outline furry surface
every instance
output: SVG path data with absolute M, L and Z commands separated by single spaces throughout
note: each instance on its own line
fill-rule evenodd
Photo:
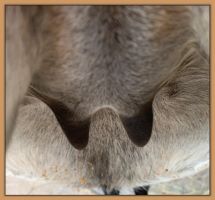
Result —
M 196 167 L 201 163 L 205 163 L 204 167 L 208 167 L 209 157 L 209 54 L 208 45 L 209 23 L 209 12 L 208 7 L 164 6 L 23 6 L 8 6 L 6 10 L 6 113 L 7 128 L 7 151 L 6 162 L 7 168 L 11 173 L 43 180 L 52 181 L 62 184 L 71 185 L 75 188 L 101 188 L 105 186 L 108 193 L 115 189 L 120 190 L 153 184 L 191 175 L 197 172 Z M 30 85 L 37 93 L 30 92 L 31 96 L 25 95 Z M 202 35 L 203 29 L 208 30 Z M 205 24 L 201 21 L 206 19 Z M 80 139 L 76 140 L 81 135 Z

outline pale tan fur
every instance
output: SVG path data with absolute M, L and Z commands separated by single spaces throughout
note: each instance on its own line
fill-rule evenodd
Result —
M 66 184 L 73 187 L 98 188 L 105 186 L 109 192 L 114 188 L 122 191 L 126 188 L 131 188 L 143 185 L 147 185 L 191 175 L 208 166 L 209 161 L 209 6 L 74 6 L 7 6 L 6 11 L 6 99 L 7 169 L 14 174 L 19 174 L 27 177 L 51 180 L 61 184 Z M 85 134 L 88 127 L 89 139 L 86 144 L 76 144 L 73 140 L 69 142 L 66 136 L 69 130 L 79 130 Z M 139 138 L 131 130 L 141 132 L 143 137 Z M 79 151 L 75 148 L 84 148 Z

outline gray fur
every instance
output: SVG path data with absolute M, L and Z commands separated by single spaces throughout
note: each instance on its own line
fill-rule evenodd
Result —
M 209 51 L 208 47 L 209 21 L 206 16 L 206 23 L 199 23 L 202 11 L 205 16 L 209 15 L 208 7 L 160 6 L 44 6 L 18 7 L 8 6 L 6 18 L 6 91 L 7 136 L 12 132 L 12 122 L 19 105 L 31 82 L 31 86 L 41 94 L 64 104 L 74 114 L 66 120 L 78 122 L 90 118 L 89 141 L 86 147 L 80 151 L 75 149 L 66 138 L 48 103 L 44 104 L 41 98 L 28 96 L 19 108 L 19 113 L 7 153 L 7 167 L 16 172 L 38 177 L 46 170 L 48 179 L 58 180 L 80 186 L 80 179 L 85 178 L 87 187 L 106 185 L 109 191 L 114 188 L 135 187 L 173 179 L 195 173 L 194 167 L 199 163 L 208 161 L 209 147 Z M 150 101 L 153 113 L 152 132 L 150 140 L 144 147 L 137 147 L 128 137 L 122 118 L 131 118 L 137 115 L 143 106 Z M 207 29 L 204 34 L 199 35 L 203 27 Z M 11 12 L 12 9 L 16 10 L 19 16 L 14 18 L 15 12 Z M 51 170 L 52 166 L 56 166 L 58 171 Z

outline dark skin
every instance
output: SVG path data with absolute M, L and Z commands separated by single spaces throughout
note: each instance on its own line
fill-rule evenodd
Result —
M 142 187 L 138 187 L 134 188 L 134 191 L 135 195 L 148 195 L 148 193 L 150 186 L 146 186 Z M 120 195 L 120 191 L 116 189 L 112 189 L 110 193 L 107 193 L 106 186 L 103 186 L 102 188 L 105 195 Z
M 80 150 L 86 147 L 88 143 L 89 137 L 90 119 L 85 119 L 87 120 L 77 122 L 72 120 L 74 113 L 70 110 L 62 103 L 56 100 L 50 98 L 42 94 L 35 90 L 32 87 L 30 93 L 37 97 L 49 106 L 55 115 L 64 133 L 67 137 L 69 141 L 76 149 Z M 141 147 L 145 146 L 148 142 L 151 136 L 152 131 L 153 119 L 152 106 L 152 102 L 150 101 L 142 107 L 141 111 L 135 116 L 129 118 L 121 117 L 122 122 L 128 135 L 128 136 L 133 143 L 138 146 Z
M 90 118 L 80 122 L 76 122 L 72 120 L 73 116 L 73 112 L 68 109 L 64 104 L 39 93 L 39 92 L 32 88 L 31 87 L 30 94 L 37 97 L 49 106 L 53 112 L 61 127 L 64 133 L 72 146 L 79 150 L 80 150 L 86 147 L 88 143 L 89 138 Z M 122 122 L 129 137 L 134 144 L 140 147 L 145 146 L 148 142 L 151 136 L 153 120 L 152 106 L 152 102 L 149 102 L 143 106 L 141 110 L 136 116 L 129 118 L 121 117 Z M 149 185 L 144 187 L 140 187 L 134 188 L 134 193 L 137 195 L 148 195 Z M 118 189 L 114 189 L 108 194 L 104 185 L 103 190 L 105 195 L 119 195 L 120 193 Z M 145 130 L 143 135 L 142 130 Z

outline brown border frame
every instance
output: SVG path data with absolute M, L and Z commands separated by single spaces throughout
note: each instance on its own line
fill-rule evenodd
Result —
M 215 199 L 214 188 L 215 169 L 214 164 L 215 136 L 213 133 L 215 128 L 214 117 L 215 117 L 214 110 L 214 89 L 213 87 L 215 83 L 213 79 L 215 71 L 214 62 L 214 57 L 211 56 L 214 54 L 215 40 L 214 41 L 215 32 L 215 26 L 211 23 L 215 21 L 215 1 L 211 0 L 174 0 L 176 1 L 168 0 L 126 0 L 122 1 L 118 0 L 66 0 L 35 0 L 37 1 L 29 0 L 0 0 L 0 39 L 1 43 L 0 54 L 1 67 L 0 68 L 1 79 L 0 86 L 0 96 L 2 97 L 0 100 L 0 129 L 2 133 L 0 135 L 0 139 L 1 143 L 0 148 L 0 168 L 2 173 L 0 173 L 0 199 L 23 199 L 21 200 L 30 199 L 44 199 L 48 200 L 55 199 L 87 199 L 106 199 L 104 198 L 117 199 L 121 198 L 130 199 L 136 199 L 145 198 L 156 199 L 154 198 L 163 199 L 177 199 L 181 198 L 192 199 Z M 157 4 L 168 5 L 166 4 L 173 5 L 173 4 L 180 5 L 210 5 L 210 12 L 211 16 L 210 25 L 211 29 L 210 34 L 210 56 L 211 54 L 210 63 L 210 117 L 210 156 L 211 160 L 210 165 L 210 195 L 202 196 L 192 195 L 181 195 L 177 196 L 173 195 L 151 196 L 75 196 L 51 195 L 53 196 L 34 195 L 30 196 L 26 195 L 13 196 L 5 195 L 5 132 L 5 58 L 5 44 L 4 40 L 5 20 L 5 5 L 22 5 L 20 4 L 27 5 L 37 4 L 54 5 L 59 5 L 66 4 L 70 5 L 75 4 L 73 5 L 99 4 L 106 5 L 110 4 L 115 5 L 119 4 L 134 5 L 153 5 Z

